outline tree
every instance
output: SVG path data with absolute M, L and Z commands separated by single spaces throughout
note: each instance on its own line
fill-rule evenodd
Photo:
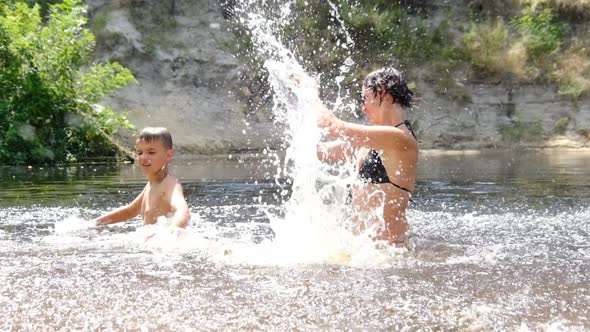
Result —
M 90 157 L 105 157 L 114 156 L 121 150 L 111 136 L 120 129 L 132 127 L 125 116 L 110 109 L 96 106 L 99 100 L 131 82 L 136 82 L 131 72 L 118 63 L 90 64 L 90 57 L 95 45 L 94 35 L 85 27 L 87 22 L 85 6 L 81 5 L 81 0 L 65 0 L 61 3 L 49 5 L 47 17 L 40 16 L 40 5 L 28 6 L 23 0 L 0 6 L 0 164 L 36 164 L 80 160 Z

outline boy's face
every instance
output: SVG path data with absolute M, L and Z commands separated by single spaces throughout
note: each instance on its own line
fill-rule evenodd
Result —
M 138 164 L 142 169 L 145 175 L 148 176 L 155 174 L 164 168 L 172 157 L 173 153 L 172 149 L 167 149 L 159 139 L 151 142 L 147 142 L 139 139 L 136 142 L 136 152 Z

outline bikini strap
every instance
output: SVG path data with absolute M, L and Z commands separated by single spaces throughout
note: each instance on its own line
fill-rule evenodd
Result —
M 396 184 L 396 183 L 389 181 L 389 183 L 402 190 L 403 191 L 404 191 L 410 194 L 411 196 L 412 192 L 412 191 L 406 188 Z
M 408 128 L 408 129 L 414 138 L 419 142 L 414 132 L 410 122 L 408 120 L 404 120 L 404 121 L 393 127 L 399 128 L 397 127 L 404 125 Z M 408 189 L 398 185 L 396 183 L 389 181 L 389 183 L 393 185 L 399 189 L 406 192 L 411 195 L 410 196 L 409 201 L 413 203 L 414 202 L 412 198 L 411 199 L 412 191 Z
M 388 182 L 397 188 L 408 193 L 410 196 L 409 201 L 413 203 L 414 203 L 413 199 L 411 198 L 412 196 L 412 191 L 395 183 L 390 180 Z M 372 159 L 378 160 L 382 165 L 382 161 L 379 154 L 376 150 L 372 149 L 371 149 L 368 154 L 370 154 Z M 401 125 L 405 123 L 402 123 L 395 127 L 397 127 Z M 411 128 L 407 128 L 410 130 L 411 132 Z
M 408 193 L 410 195 L 409 200 L 411 203 L 415 203 L 414 202 L 412 198 L 412 191 L 411 191 L 408 189 L 398 185 L 395 183 L 390 181 L 389 183 L 396 187 L 397 188 Z
M 419 142 L 416 135 L 415 134 L 412 127 L 410 122 L 407 120 L 402 121 L 404 122 L 398 123 L 400 124 L 393 126 L 397 128 L 400 126 L 405 125 L 408 129 L 414 138 Z

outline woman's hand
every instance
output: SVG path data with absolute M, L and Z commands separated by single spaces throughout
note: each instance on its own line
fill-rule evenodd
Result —
M 293 73 L 288 76 L 293 86 L 291 91 L 296 94 L 300 98 L 310 101 L 313 104 L 317 104 L 321 103 L 319 96 L 319 88 L 316 80 L 312 77 L 303 72 L 304 73 Z
M 290 74 L 289 78 L 293 84 L 295 93 L 311 102 L 309 105 L 317 115 L 317 126 L 323 129 L 327 129 L 327 135 L 336 136 L 338 126 L 341 121 L 329 110 L 325 106 L 319 97 L 318 90 L 318 86 L 316 80 L 312 77 L 303 72 L 304 73 L 294 73 Z
M 321 129 L 330 128 L 337 120 L 337 118 L 330 112 L 326 110 L 325 112 L 319 112 L 317 119 L 317 123 L 318 127 L 323 128 Z
M 333 137 L 338 136 L 341 123 L 343 122 L 339 119 L 331 112 L 325 108 L 323 108 L 318 112 L 317 123 L 318 127 L 323 128 L 321 129 L 326 129 L 326 135 Z
M 318 89 L 317 83 L 315 79 L 303 72 L 299 72 L 301 73 L 290 73 L 289 78 L 293 83 L 296 88 L 312 88 L 316 90 Z

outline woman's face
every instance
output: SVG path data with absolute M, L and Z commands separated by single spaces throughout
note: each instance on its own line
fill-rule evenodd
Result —
M 375 116 L 375 112 L 378 108 L 379 104 L 379 96 L 377 92 L 374 92 L 372 88 L 363 87 L 361 94 L 362 102 L 363 102 L 362 107 L 362 112 L 366 114 L 369 119 L 372 123 Z

